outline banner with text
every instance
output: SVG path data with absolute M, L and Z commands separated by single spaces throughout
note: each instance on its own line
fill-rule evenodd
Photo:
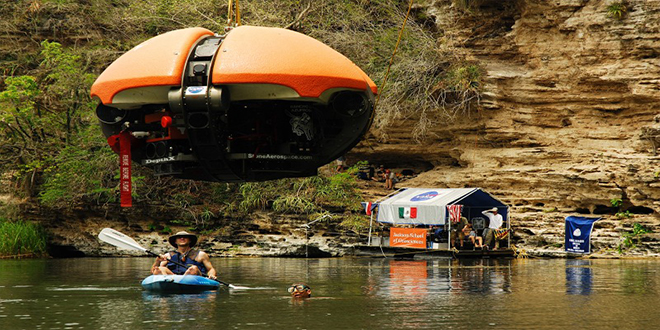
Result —
M 573 253 L 590 253 L 590 236 L 595 221 L 599 220 L 601 218 L 593 218 L 569 216 L 565 220 L 565 251 Z
M 427 248 L 427 229 L 400 228 L 390 228 L 390 246 L 395 247 L 421 248 L 423 249 Z
M 120 154 L 120 207 L 132 207 L 132 190 L 131 161 L 132 163 L 131 154 L 131 133 L 127 131 L 123 131 L 119 134 Z

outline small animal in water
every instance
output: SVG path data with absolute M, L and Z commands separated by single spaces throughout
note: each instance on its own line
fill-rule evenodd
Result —
M 288 289 L 289 294 L 290 293 L 293 298 L 307 298 L 311 297 L 311 288 L 305 284 L 303 283 L 294 283 L 296 284 L 292 284 Z

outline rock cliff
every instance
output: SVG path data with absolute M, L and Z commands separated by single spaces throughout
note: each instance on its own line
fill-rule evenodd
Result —
M 412 142 L 409 135 L 416 117 L 389 128 L 389 141 L 373 138 L 352 151 L 353 160 L 372 158 L 394 167 L 402 156 L 411 161 L 403 166 L 434 167 L 401 185 L 428 187 L 481 187 L 513 206 L 511 221 L 516 230 L 515 236 L 520 246 L 536 250 L 556 249 L 563 243 L 564 217 L 572 214 L 603 217 L 594 229 L 593 244 L 604 251 L 620 242 L 622 233 L 636 222 L 660 232 L 660 171 L 657 152 L 660 124 L 660 1 L 627 0 L 621 20 L 611 14 L 609 6 L 620 2 L 598 0 L 518 1 L 480 1 L 468 10 L 462 10 L 450 1 L 427 1 L 422 7 L 435 22 L 444 39 L 461 49 L 467 60 L 476 61 L 484 70 L 481 104 L 477 112 L 451 122 L 443 121 L 439 115 L 429 138 L 420 144 Z M 654 235 L 649 234 L 640 253 L 655 253 L 660 247 Z M 613 208 L 613 201 L 621 200 L 621 206 Z

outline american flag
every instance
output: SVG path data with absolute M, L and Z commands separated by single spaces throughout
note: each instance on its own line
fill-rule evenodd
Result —
M 464 205 L 447 205 L 447 209 L 449 214 L 449 220 L 453 223 L 459 223 L 463 206 Z
M 367 215 L 371 215 L 373 211 L 378 205 L 378 203 L 366 202 L 361 202 L 362 205 Z

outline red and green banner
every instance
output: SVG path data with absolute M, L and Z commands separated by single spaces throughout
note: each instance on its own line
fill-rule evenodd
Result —
M 400 207 L 398 208 L 399 218 L 402 219 L 413 219 L 417 218 L 417 207 Z

